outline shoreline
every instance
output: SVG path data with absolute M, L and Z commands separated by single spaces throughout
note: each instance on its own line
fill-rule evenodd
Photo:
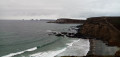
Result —
M 90 49 L 89 50 L 90 46 L 89 43 L 90 45 L 89 39 L 80 39 L 72 43 L 72 45 L 67 47 L 66 50 L 59 54 L 57 55 L 61 57 L 68 56 L 72 57 L 73 56 L 86 56 L 88 52 Z M 81 43 L 81 44 L 80 45 L 80 43 Z M 84 44 L 83 45 L 83 43 L 84 43 Z M 85 43 L 86 43 L 86 44 L 85 45 Z M 56 57 L 57 57 L 57 56 L 56 55 Z
M 90 40 L 90 44 L 91 48 L 89 49 L 93 50 L 87 53 L 89 54 L 86 56 L 101 56 L 103 55 L 98 55 L 94 53 L 96 52 L 92 52 L 100 49 L 99 48 L 97 47 L 99 49 L 95 49 L 97 48 L 95 47 L 98 43 L 94 41 L 97 40 L 99 40 L 103 42 L 104 44 L 101 46 L 99 46 L 100 48 L 104 48 L 105 47 L 101 47 L 104 46 L 107 48 L 106 46 L 111 47 L 109 48 L 114 47 L 118 47 L 118 50 L 113 53 L 115 54 L 109 55 L 106 56 L 120 56 L 120 49 L 119 51 L 120 45 L 120 28 L 119 30 L 120 26 L 119 28 L 120 25 L 119 20 L 120 22 L 120 17 L 90 17 L 92 18 L 87 18 L 86 22 L 82 25 L 77 26 L 75 26 L 79 28 L 78 29 L 76 34 L 73 35 L 75 36 L 70 37 L 72 36 L 67 36 L 71 38 L 76 38 L 91 39 L 95 39 L 93 40 Z M 108 51 L 110 51 L 111 52 L 107 52 L 111 54 L 112 53 L 112 49 Z M 105 50 L 103 49 L 101 49 L 101 50 Z

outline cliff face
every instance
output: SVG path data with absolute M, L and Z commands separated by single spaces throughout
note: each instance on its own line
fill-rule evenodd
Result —
M 96 38 L 101 39 L 107 41 L 109 45 L 115 45 L 120 46 L 120 27 L 118 26 L 120 26 L 119 22 L 120 24 L 119 20 L 120 22 L 120 17 L 94 17 L 92 18 L 88 18 L 87 20 L 83 25 L 79 32 L 80 33 L 83 35 Z

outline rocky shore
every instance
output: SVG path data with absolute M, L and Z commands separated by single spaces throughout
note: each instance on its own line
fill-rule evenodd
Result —
M 69 36 L 69 34 L 70 33 L 65 33 L 68 34 L 67 36 L 72 38 L 72 37 L 77 38 L 90 39 L 90 43 L 91 43 L 90 45 L 90 47 L 91 45 L 90 50 L 87 56 L 85 57 L 102 57 L 100 56 L 104 57 L 108 57 L 110 56 L 108 55 L 109 56 L 96 55 L 94 51 L 95 49 L 95 44 L 94 40 L 91 40 L 92 39 L 95 39 L 103 41 L 106 45 L 111 46 L 115 47 L 114 46 L 120 47 L 120 17 L 114 17 L 108 16 L 110 17 L 95 17 L 87 18 L 87 20 L 82 24 L 84 25 L 75 26 L 79 29 L 77 29 L 77 33 L 74 34 L 73 32 L 72 36 Z M 120 50 L 116 51 L 114 55 L 113 55 L 109 57 L 113 57 L 115 56 L 116 57 L 120 56 Z M 58 36 L 65 35 L 64 33 L 63 33 L 61 33 L 56 36 L 60 35 Z M 70 57 L 76 57 L 74 56 L 67 56 Z

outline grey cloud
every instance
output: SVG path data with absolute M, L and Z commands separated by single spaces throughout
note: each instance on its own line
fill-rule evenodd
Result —
M 15 16 L 29 16 L 27 17 L 34 16 L 40 16 L 37 18 L 43 18 L 43 15 L 45 19 L 45 15 L 47 19 L 48 18 L 50 17 L 51 19 L 51 16 L 54 18 L 66 17 L 70 18 L 68 17 L 73 18 L 83 18 L 95 16 L 119 16 L 120 14 L 120 0 L 0 0 L 0 18 L 4 18 L 4 16 L 12 16 L 12 18 Z

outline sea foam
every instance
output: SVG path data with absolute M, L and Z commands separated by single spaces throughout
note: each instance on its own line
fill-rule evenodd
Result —
M 53 56 L 59 57 L 57 55 L 65 51 L 66 51 L 66 49 L 74 44 L 74 43 L 79 41 L 81 39 L 77 40 L 79 39 L 75 40 L 73 40 L 69 43 L 66 43 L 67 46 L 68 44 L 68 46 L 60 50 L 52 51 L 39 52 L 39 53 L 32 54 L 28 57 L 55 57 Z
M 66 50 L 66 48 L 62 48 L 64 49 L 53 51 L 51 51 L 41 52 L 29 55 L 29 57 L 53 57 L 62 52 Z
M 89 49 L 89 40 L 81 39 L 76 39 L 78 40 L 73 40 L 69 43 L 67 43 L 65 44 L 69 46 L 62 48 L 64 49 L 56 50 L 51 50 L 43 52 L 40 52 L 28 55 L 30 57 L 52 57 L 57 56 L 55 57 L 64 56 L 84 56 L 88 53 Z M 7 55 L 1 57 L 10 57 L 21 54 L 28 51 L 33 51 L 37 49 L 37 47 L 33 47 L 35 48 L 28 49 L 20 52 L 12 53 L 9 54 Z
M 37 49 L 37 47 L 33 47 L 35 48 L 32 48 L 22 51 L 14 53 L 11 53 L 7 55 L 1 56 L 4 57 L 11 57 L 16 55 L 21 54 L 27 51 L 33 51 Z
M 57 55 L 58 56 L 86 56 L 89 50 L 90 46 L 89 44 L 90 44 L 88 39 L 80 39 L 76 41 L 75 41 L 72 43 L 66 44 L 69 45 L 65 51 Z

